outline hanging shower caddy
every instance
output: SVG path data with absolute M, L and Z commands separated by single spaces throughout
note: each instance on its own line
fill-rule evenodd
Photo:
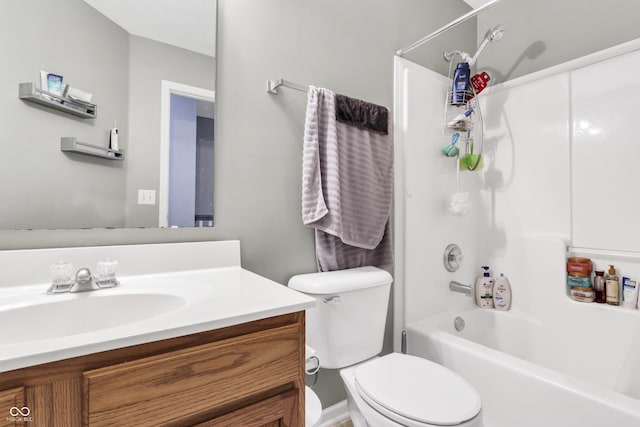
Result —
M 469 89 L 463 91 L 454 89 L 447 91 L 444 103 L 444 110 L 442 126 L 442 135 L 452 139 L 452 145 L 457 142 L 459 148 L 456 157 L 458 163 L 463 159 L 469 160 L 463 166 L 463 170 L 475 171 L 481 167 L 484 142 L 484 124 L 478 96 L 473 85 L 469 84 Z M 449 81 L 453 82 L 451 60 L 448 75 Z M 475 143 L 479 142 L 479 150 Z

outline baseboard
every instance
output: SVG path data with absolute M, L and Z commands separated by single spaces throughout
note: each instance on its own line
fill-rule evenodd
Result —
M 317 426 L 320 427 L 330 427 L 334 425 L 344 421 L 349 418 L 347 404 L 346 400 L 344 400 L 324 409 L 323 409 L 321 418 Z

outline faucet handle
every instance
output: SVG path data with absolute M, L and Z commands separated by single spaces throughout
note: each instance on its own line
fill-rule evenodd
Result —
M 446 247 L 443 258 L 445 269 L 450 272 L 454 272 L 458 270 L 464 260 L 464 257 L 461 250 L 459 246 L 455 244 L 451 244 Z
M 58 262 L 50 265 L 50 271 L 52 279 L 52 283 L 46 292 L 49 294 L 64 293 L 69 291 L 74 284 L 74 280 L 73 276 L 74 268 L 73 264 L 66 262 Z
M 120 285 L 116 277 L 116 270 L 118 266 L 118 260 L 106 258 L 99 261 L 96 270 L 97 274 L 95 278 L 99 288 L 107 288 L 114 287 Z

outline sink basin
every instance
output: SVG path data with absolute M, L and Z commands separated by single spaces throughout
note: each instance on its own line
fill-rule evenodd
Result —
M 100 294 L 105 291 L 59 296 L 47 296 L 45 301 L 41 299 L 36 303 L 0 309 L 0 325 L 5 325 L 0 331 L 0 343 L 7 345 L 32 341 L 64 337 L 121 326 L 163 315 L 183 307 L 187 301 L 180 296 L 170 294 L 136 293 Z

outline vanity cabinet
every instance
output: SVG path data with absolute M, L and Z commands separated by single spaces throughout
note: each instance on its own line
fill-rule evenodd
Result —
M 21 413 L 17 411 L 23 411 L 24 403 L 24 386 L 4 390 L 0 390 L 0 410 L 5 411 L 0 414 L 0 427 L 8 427 L 23 426 L 22 417 L 20 417 L 20 421 L 16 421 L 14 418 Z
M 32 419 L 24 425 L 32 426 L 257 426 L 304 426 L 304 311 L 210 331 L 77 357 L 0 374 L 0 411 L 8 412 L 11 406 L 28 406 Z

